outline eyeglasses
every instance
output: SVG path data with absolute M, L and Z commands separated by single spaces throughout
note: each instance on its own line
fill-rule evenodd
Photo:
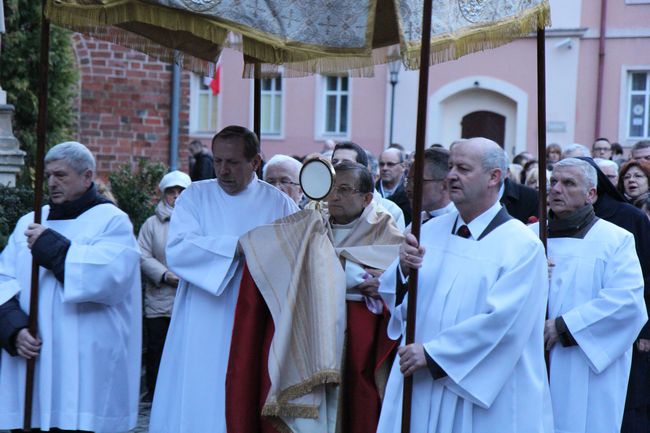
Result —
M 340 196 L 347 196 L 351 195 L 355 193 L 361 193 L 360 189 L 356 189 L 346 185 L 342 185 L 337 187 L 336 187 L 331 190 L 330 194 L 334 193 Z
M 272 179 L 267 179 L 266 182 L 274 186 L 280 185 L 284 186 L 288 186 L 293 185 L 298 187 L 299 183 L 291 181 L 291 180 L 287 178 L 278 179 L 274 179 L 270 178 Z
M 610 151 L 612 150 L 611 147 L 594 147 L 593 150 L 597 152 L 602 151 Z
M 645 178 L 647 177 L 643 174 L 636 173 L 638 174 L 626 174 L 623 178 L 624 180 L 639 179 Z
M 422 178 L 422 182 L 438 182 L 445 181 L 445 178 Z M 407 178 L 404 179 L 404 186 L 405 186 L 411 183 L 414 184 L 416 179 L 407 177 Z

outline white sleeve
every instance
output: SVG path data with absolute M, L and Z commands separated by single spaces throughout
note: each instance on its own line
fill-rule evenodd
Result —
M 94 302 L 112 305 L 119 303 L 126 299 L 130 294 L 134 284 L 140 284 L 140 252 L 133 233 L 133 228 L 126 214 L 116 214 L 110 218 L 102 232 L 85 242 L 72 241 L 67 253 L 65 263 L 65 275 L 63 287 L 63 294 L 64 302 L 76 303 L 85 302 Z
M 194 204 L 186 193 L 177 200 L 170 222 L 166 252 L 166 256 L 168 267 L 183 280 L 216 296 L 220 295 L 227 286 L 229 281 L 235 274 L 239 260 L 236 256 L 238 237 L 227 235 L 203 235 Z

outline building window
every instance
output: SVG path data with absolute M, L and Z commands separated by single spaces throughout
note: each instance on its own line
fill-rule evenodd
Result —
M 629 95 L 627 107 L 628 120 L 627 125 L 628 137 L 636 139 L 650 137 L 650 72 L 646 71 L 630 71 L 628 82 L 628 95 Z
M 220 98 L 219 87 L 215 85 L 211 86 L 213 78 L 205 77 L 193 73 L 191 77 L 190 98 L 190 126 L 191 134 L 196 135 L 214 135 L 218 129 L 219 107 Z
M 264 136 L 282 136 L 283 114 L 283 80 L 281 76 L 277 76 L 270 78 L 263 78 L 261 81 L 261 134 Z
M 350 116 L 350 79 L 346 76 L 322 76 L 323 85 L 322 96 L 322 127 L 321 131 L 323 136 L 347 136 L 349 132 Z

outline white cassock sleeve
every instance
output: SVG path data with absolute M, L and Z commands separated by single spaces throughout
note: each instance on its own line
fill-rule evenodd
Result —
M 626 235 L 619 247 L 604 264 L 603 285 L 593 299 L 566 312 L 562 316 L 569 330 L 588 360 L 591 367 L 598 375 L 631 347 L 647 318 L 643 296 L 644 282 L 632 235 Z M 589 280 L 591 276 L 584 275 Z
M 219 297 L 235 274 L 239 260 L 235 258 L 236 249 L 239 237 L 232 235 L 203 235 L 198 216 L 196 212 L 198 208 L 186 197 L 180 197 L 176 204 L 170 223 L 166 251 L 167 264 L 170 269 L 183 280 L 212 294 Z
M 126 214 L 120 213 L 112 216 L 107 223 L 105 228 L 98 234 L 89 239 L 77 240 L 72 240 L 65 261 L 65 274 L 63 288 L 63 294 L 64 302 L 72 303 L 93 302 L 111 305 L 117 304 L 128 298 L 132 290 L 133 275 L 139 272 L 140 253 L 133 232 L 133 228 Z
M 449 389 L 483 408 L 489 408 L 501 391 L 502 387 L 511 377 L 513 369 L 520 359 L 533 334 L 534 327 L 543 317 L 543 311 L 538 307 L 545 304 L 547 289 L 547 276 L 546 259 L 541 244 L 519 257 L 518 261 L 500 270 L 500 276 L 488 290 L 483 311 L 444 329 L 433 339 L 424 343 L 425 350 L 448 375 L 451 380 L 448 384 Z
M 5 303 L 21 291 L 21 287 L 16 277 L 16 267 L 20 262 L 18 256 L 18 246 L 16 242 L 16 237 L 25 235 L 17 232 L 19 226 L 18 223 L 16 228 L 9 238 L 6 246 L 0 255 L 0 305 Z

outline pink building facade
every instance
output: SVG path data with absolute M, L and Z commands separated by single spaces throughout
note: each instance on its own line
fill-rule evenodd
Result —
M 589 146 L 597 136 L 604 136 L 627 147 L 642 139 L 650 139 L 650 0 L 608 0 L 603 12 L 599 0 L 551 0 L 553 26 L 547 30 L 546 51 L 547 77 L 547 141 L 565 144 L 576 142 Z M 78 139 L 88 144 L 98 155 L 101 174 L 138 155 L 168 163 L 169 158 L 171 67 L 124 49 L 75 35 L 74 46 L 80 69 L 79 128 Z M 445 146 L 464 136 L 486 135 L 498 140 L 512 156 L 524 150 L 537 151 L 536 38 L 532 35 L 496 49 L 478 53 L 431 67 L 427 124 L 427 144 L 439 143 Z M 376 66 L 373 78 L 355 78 L 344 75 L 286 78 L 280 75 L 262 81 L 262 148 L 266 159 L 277 153 L 301 156 L 321 150 L 325 140 L 351 140 L 377 154 L 388 145 L 391 115 L 391 89 L 388 67 Z M 227 50 L 222 54 L 219 92 L 210 89 L 210 79 L 184 70 L 181 79 L 179 144 L 179 167 L 187 169 L 187 142 L 199 138 L 207 144 L 216 131 L 232 123 L 252 127 L 253 80 L 241 79 L 243 61 L 240 53 Z M 395 92 L 393 141 L 413 150 L 417 113 L 418 72 L 400 70 Z M 605 19 L 603 53 L 599 50 L 602 12 Z M 600 122 L 596 122 L 599 91 L 601 95 Z M 599 80 L 600 61 L 603 73 Z

